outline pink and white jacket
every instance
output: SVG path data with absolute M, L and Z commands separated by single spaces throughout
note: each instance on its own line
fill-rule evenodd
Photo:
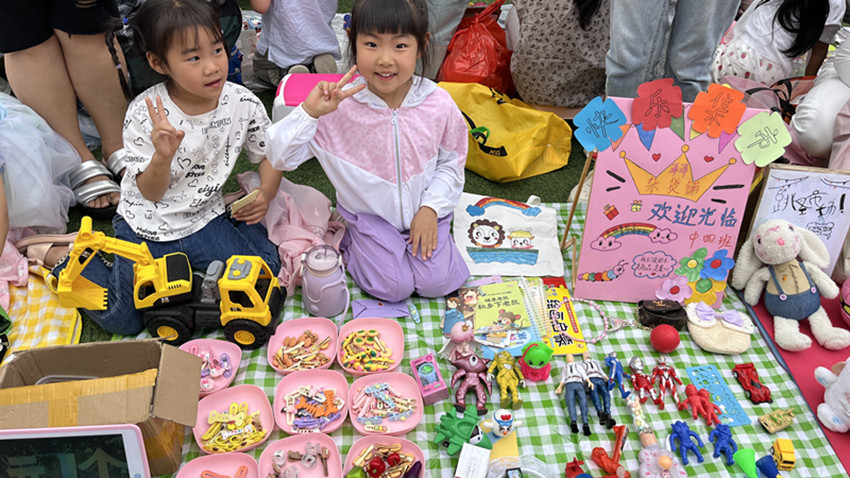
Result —
M 337 110 L 316 119 L 308 115 L 300 106 L 268 129 L 267 158 L 276 169 L 287 171 L 293 170 L 312 157 L 316 157 L 336 190 L 337 204 L 353 214 L 365 213 L 380 216 L 403 232 L 409 230 L 411 221 L 420 207 L 427 206 L 435 210 L 439 218 L 451 213 L 458 201 L 464 185 L 464 170 L 468 146 L 467 126 L 460 111 L 449 94 L 430 80 L 414 76 L 414 82 L 399 109 L 390 109 L 385 102 L 367 88 L 341 102 Z M 365 81 L 359 77 L 352 85 Z

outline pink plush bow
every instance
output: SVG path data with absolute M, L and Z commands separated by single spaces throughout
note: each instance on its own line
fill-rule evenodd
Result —
M 701 301 L 695 308 L 698 317 L 704 321 L 709 321 L 713 319 L 723 321 L 736 326 L 743 326 L 744 322 L 742 317 L 737 311 L 731 310 L 723 312 L 718 312 L 713 309 Z

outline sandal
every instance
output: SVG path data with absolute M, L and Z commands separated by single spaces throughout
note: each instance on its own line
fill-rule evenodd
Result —
M 65 247 L 65 249 L 70 249 L 77 237 L 77 232 L 66 234 L 37 234 L 23 238 L 13 244 L 19 252 L 27 257 L 30 263 L 40 266 L 45 266 L 45 259 L 52 247 Z
M 111 154 L 106 161 L 106 165 L 115 178 L 121 178 L 126 167 L 126 151 L 124 148 L 120 148 Z
M 86 214 L 98 220 L 111 220 L 117 211 L 117 204 L 101 208 L 94 208 L 86 206 L 87 203 L 103 195 L 122 192 L 119 186 L 113 179 L 113 174 L 100 161 L 88 160 L 82 162 L 69 173 L 70 186 L 73 191 L 79 208 Z M 109 178 L 87 183 L 86 181 L 98 176 L 105 176 Z

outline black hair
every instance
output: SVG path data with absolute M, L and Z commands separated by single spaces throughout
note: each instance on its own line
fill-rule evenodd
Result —
M 118 68 L 123 90 L 128 99 L 132 99 L 129 87 L 123 74 L 114 46 L 114 38 L 119 31 L 123 36 L 133 38 L 127 54 L 144 57 L 147 53 L 153 54 L 167 65 L 166 58 L 168 52 L 177 42 L 184 41 L 190 44 L 193 33 L 197 42 L 199 29 L 204 29 L 210 32 L 216 42 L 226 43 L 221 28 L 219 5 L 217 1 L 201 0 L 146 0 L 130 19 L 125 18 L 114 21 L 106 33 L 106 41 L 114 62 Z
M 578 11 L 579 19 L 579 26 L 586 31 L 593 17 L 599 9 L 601 0 L 573 0 Z
M 797 58 L 810 50 L 819 41 L 829 14 L 829 0 L 783 0 L 777 11 L 774 20 L 778 22 L 783 29 L 794 35 L 794 41 L 788 49 L 781 52 L 790 58 Z M 758 8 L 771 0 L 762 0 L 757 6 Z
M 417 51 L 422 63 L 423 71 L 427 71 L 428 63 L 427 47 L 428 33 L 428 11 L 425 0 L 355 0 L 352 7 L 350 25 L 348 31 L 350 55 L 352 62 L 356 63 L 357 53 L 356 39 L 358 35 L 374 33 L 408 34 L 413 36 L 417 42 Z

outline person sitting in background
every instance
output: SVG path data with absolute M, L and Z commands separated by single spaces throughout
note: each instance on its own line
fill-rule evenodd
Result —
M 844 0 L 763 0 L 750 7 L 732 28 L 715 52 L 712 80 L 722 84 L 724 76 L 730 75 L 760 82 L 769 86 L 782 79 L 802 75 L 815 76 L 822 64 L 828 48 L 840 28 L 845 7 Z M 808 53 L 808 63 L 804 59 Z
M 262 15 L 262 30 L 259 37 L 253 63 L 256 79 L 268 84 L 272 88 L 276 88 L 282 77 L 289 73 L 337 73 L 336 60 L 341 58 L 339 42 L 331 24 L 338 7 L 338 2 L 334 0 L 302 1 L 295 0 L 250 0 L 251 7 Z
M 512 5 L 519 21 L 518 38 L 515 42 L 511 63 L 511 74 L 520 97 L 527 103 L 580 109 L 595 97 L 605 95 L 605 57 L 609 44 L 609 0 L 515 0 Z
M 71 186 L 75 193 L 76 200 L 87 214 L 100 219 L 109 219 L 114 215 L 120 196 L 120 188 L 113 179 L 124 169 L 124 152 L 122 148 L 122 126 L 127 104 L 119 82 L 122 69 L 116 70 L 104 37 L 108 21 L 119 16 L 114 0 L 71 1 L 59 0 L 5 0 L 0 3 L 0 50 L 4 55 L 6 74 L 15 96 L 32 109 L 73 146 L 83 161 L 71 174 Z M 101 137 L 103 157 L 108 158 L 105 167 L 87 147 L 79 127 L 77 112 L 78 98 L 91 116 Z

